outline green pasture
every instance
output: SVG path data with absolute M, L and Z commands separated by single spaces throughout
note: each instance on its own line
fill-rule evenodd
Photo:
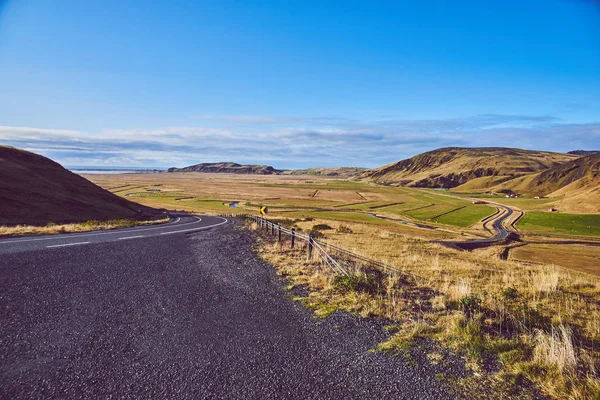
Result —
M 474 224 L 486 217 L 494 213 L 495 209 L 485 205 L 471 205 L 434 219 L 432 220 L 437 223 L 466 227 Z
M 589 236 L 600 236 L 600 215 L 576 214 L 567 214 L 547 212 L 535 212 L 526 212 L 522 219 L 518 222 L 518 226 L 523 232 L 558 234 Z

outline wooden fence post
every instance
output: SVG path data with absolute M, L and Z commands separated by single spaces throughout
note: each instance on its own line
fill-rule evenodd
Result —
M 278 243 L 281 242 L 281 225 L 278 225 L 278 237 L 277 241 Z
M 296 229 L 292 228 L 291 235 L 291 246 L 292 250 L 294 248 L 295 238 L 295 230 Z
M 265 228 L 265 233 L 269 234 L 268 233 L 268 230 L 269 226 L 268 222 L 265 218 L 264 222 L 265 220 L 265 226 L 264 224 Z
M 308 245 L 307 256 L 307 260 L 311 260 L 312 259 L 313 243 L 313 234 L 311 233 L 309 234 Z
M 271 235 L 273 236 L 275 233 L 275 224 L 273 224 L 275 223 L 271 224 Z

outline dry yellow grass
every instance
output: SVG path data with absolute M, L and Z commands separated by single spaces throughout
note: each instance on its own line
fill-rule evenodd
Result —
M 539 244 L 530 244 L 512 249 L 510 252 L 510 259 L 517 261 L 530 261 L 538 263 L 561 265 L 568 266 L 572 269 L 600 276 L 600 246 L 576 244 L 566 244 L 558 242 L 554 243 L 549 243 Z
M 83 223 L 63 224 L 49 224 L 46 226 L 33 226 L 21 225 L 8 227 L 6 226 L 0 226 L 0 237 L 5 236 L 43 235 L 79 232 L 84 232 L 98 230 L 102 230 L 127 227 L 145 225 L 149 225 L 168 222 L 167 218 L 148 221 L 138 221 L 129 219 L 125 219 L 102 221 L 88 221 Z
M 497 392 L 510 394 L 511 386 L 524 380 L 533 382 L 547 395 L 554 398 L 593 398 L 600 394 L 600 381 L 596 372 L 600 358 L 598 343 L 600 339 L 600 285 L 595 277 L 550 265 L 532 265 L 500 260 L 495 253 L 472 253 L 460 252 L 423 240 L 369 225 L 343 222 L 354 233 L 340 233 L 335 230 L 326 231 L 327 241 L 370 258 L 395 266 L 398 272 L 384 275 L 374 292 L 340 290 L 330 270 L 318 261 L 306 262 L 303 250 L 292 251 L 281 245 L 263 243 L 260 250 L 263 257 L 291 279 L 294 285 L 307 285 L 310 294 L 302 300 L 321 317 L 339 308 L 365 316 L 380 316 L 401 322 L 395 337 L 380 346 L 383 351 L 401 347 L 416 337 L 426 336 L 468 356 L 471 368 L 477 371 L 486 354 L 496 354 L 503 366 L 502 371 L 490 377 L 478 370 L 487 385 L 495 385 Z M 308 230 L 316 223 L 325 223 L 337 229 L 342 222 L 330 220 L 315 220 L 296 223 L 301 229 Z

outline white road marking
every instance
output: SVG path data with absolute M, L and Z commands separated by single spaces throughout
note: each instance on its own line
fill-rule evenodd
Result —
M 160 233 L 160 235 L 166 235 L 179 233 L 191 231 L 197 231 L 206 229 L 222 225 L 228 222 L 228 220 L 224 218 L 223 219 L 225 220 L 222 222 L 217 224 L 195 228 L 188 229 L 175 231 L 167 232 Z M 223 218 L 222 217 L 218 217 L 221 218 Z
M 48 248 L 62 247 L 69 246 L 80 245 L 84 244 L 88 244 L 91 242 L 87 241 L 85 242 L 81 242 L 65 244 L 55 245 L 45 246 Z
M 121 240 L 125 240 L 130 239 L 141 238 L 145 236 L 143 235 L 136 235 L 138 236 L 122 237 L 118 239 Z
M 92 236 L 114 234 L 122 232 L 122 230 L 115 230 L 111 231 L 99 232 L 94 233 L 68 234 L 64 236 L 52 236 L 40 238 L 30 239 L 23 239 L 25 238 L 17 239 L 0 241 L 0 244 L 8 243 L 27 242 L 49 240 L 60 238 L 71 238 Z M 170 223 L 162 224 L 156 227 L 145 227 L 123 228 L 131 231 L 136 231 L 136 232 L 152 230 L 168 228 L 180 220 L 179 216 L 176 221 Z M 177 226 L 184 226 L 197 223 L 202 220 L 200 217 L 192 216 L 198 220 L 190 222 L 179 225 Z

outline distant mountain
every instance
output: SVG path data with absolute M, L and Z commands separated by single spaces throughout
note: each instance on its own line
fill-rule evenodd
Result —
M 0 146 L 0 225 L 44 225 L 50 222 L 58 223 L 79 222 L 90 220 L 102 220 L 118 218 L 133 218 L 153 215 L 158 212 L 154 209 L 131 202 L 103 189 L 77 174 L 70 172 L 59 164 L 43 156 L 11 147 Z
M 275 169 L 273 167 L 264 165 L 242 165 L 231 162 L 222 162 L 218 163 L 202 163 L 182 168 L 169 168 L 167 172 L 192 172 L 215 173 L 247 174 L 267 175 L 278 174 L 284 171 Z
M 472 181 L 477 181 L 470 189 L 474 189 L 497 184 L 524 175 L 542 171 L 576 159 L 578 156 L 559 153 L 525 150 L 509 148 L 453 148 L 442 148 L 421 154 L 408 159 L 367 171 L 360 175 L 361 179 L 380 181 L 392 184 L 415 187 L 432 188 L 454 188 Z
M 312 168 L 300 170 L 286 170 L 282 173 L 285 175 L 303 175 L 320 176 L 333 177 L 344 178 L 348 178 L 355 177 L 368 170 L 366 168 L 352 167 L 335 167 L 333 168 Z
M 587 156 L 596 154 L 600 154 L 600 150 L 577 150 L 573 151 L 569 151 L 567 154 L 582 156 Z
M 264 175 L 300 175 L 323 176 L 345 178 L 349 178 L 358 175 L 366 170 L 365 168 L 351 167 L 317 168 L 313 168 L 298 170 L 281 170 L 265 165 L 243 165 L 231 162 L 222 162 L 218 163 L 203 163 L 181 168 L 169 168 L 167 172 L 192 172 L 215 173 L 249 174 Z

